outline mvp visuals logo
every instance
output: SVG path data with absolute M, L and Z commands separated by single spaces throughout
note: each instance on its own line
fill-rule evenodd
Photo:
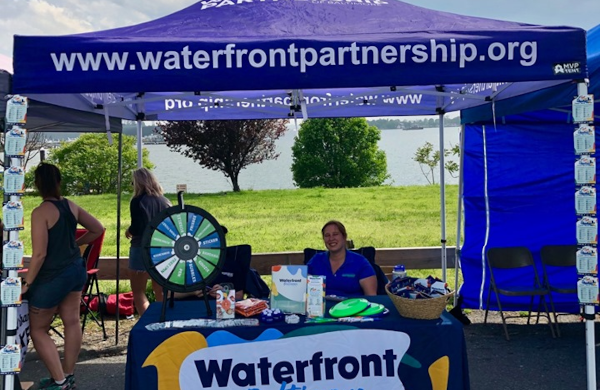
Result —
M 557 63 L 553 65 L 553 67 L 554 75 L 571 74 L 580 74 L 582 73 L 581 64 L 578 62 L 570 62 L 566 63 Z

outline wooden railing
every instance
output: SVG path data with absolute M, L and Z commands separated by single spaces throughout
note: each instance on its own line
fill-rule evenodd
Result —
M 381 266 L 386 274 L 390 274 L 394 265 L 401 264 L 405 265 L 406 269 L 441 269 L 441 247 L 414 247 L 412 248 L 378 248 L 376 251 L 376 263 Z M 277 252 L 275 253 L 257 253 L 252 255 L 251 267 L 256 269 L 262 275 L 270 275 L 272 265 L 298 265 L 303 264 L 303 252 Z M 101 257 L 99 263 L 99 270 L 98 277 L 102 280 L 116 280 L 116 269 L 117 261 L 115 257 Z M 454 267 L 455 259 L 455 246 L 446 246 L 447 262 L 447 267 L 450 268 Z M 128 275 L 128 257 L 120 258 L 119 265 L 120 278 L 126 279 Z M 28 266 L 29 259 L 25 258 L 25 267 Z

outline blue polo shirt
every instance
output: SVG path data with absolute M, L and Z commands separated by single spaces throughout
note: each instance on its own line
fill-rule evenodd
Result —
M 318 253 L 307 263 L 308 269 L 308 274 L 313 275 L 325 276 L 326 294 L 347 297 L 363 296 L 364 293 L 360 285 L 359 281 L 365 278 L 375 275 L 375 272 L 367 259 L 359 254 L 346 250 L 346 254 L 345 261 L 337 271 L 333 275 L 329 259 L 329 252 L 322 252 Z

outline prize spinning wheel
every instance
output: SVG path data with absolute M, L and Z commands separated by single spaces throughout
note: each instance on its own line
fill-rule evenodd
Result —
M 180 192 L 180 204 L 164 210 L 150 221 L 143 236 L 142 243 L 144 264 L 151 278 L 164 288 L 166 297 L 166 290 L 177 292 L 190 292 L 205 289 L 220 274 L 226 255 L 226 243 L 224 234 L 219 223 L 207 212 L 200 208 L 192 206 L 184 206 L 182 197 Z

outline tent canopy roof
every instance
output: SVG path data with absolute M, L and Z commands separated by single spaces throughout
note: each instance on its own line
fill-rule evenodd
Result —
M 29 102 L 27 122 L 27 131 L 52 132 L 106 132 L 106 121 L 104 116 L 101 112 L 97 113 L 91 113 L 86 105 L 82 105 L 81 109 L 73 109 L 60 105 L 65 101 L 76 96 L 66 95 L 44 95 L 45 99 L 48 103 L 29 98 Z M 12 60 L 8 57 L 4 56 L 0 54 L 0 98 L 12 93 Z M 117 118 L 109 118 L 110 127 L 112 132 L 122 132 L 121 120 Z M 5 116 L 6 104 L 0 104 L 0 119 Z
M 554 86 L 550 86 L 508 99 L 497 101 L 493 111 L 490 104 L 483 105 L 465 110 L 461 114 L 463 123 L 492 122 L 495 116 L 497 120 L 506 123 L 567 123 L 572 120 L 571 111 L 572 113 L 571 102 L 577 94 L 577 87 L 575 83 L 565 83 Z M 587 32 L 587 62 L 589 74 L 589 80 L 588 93 L 595 95 L 595 104 L 596 122 L 600 122 L 600 24 Z
M 126 119 L 135 119 L 138 112 L 144 112 L 147 120 L 282 118 L 299 115 L 313 117 L 414 115 L 429 115 L 458 110 L 483 104 L 486 98 L 501 99 L 586 76 L 585 30 L 569 27 L 548 27 L 465 16 L 431 10 L 394 0 L 334 0 L 302 1 L 210 0 L 201 2 L 162 18 L 133 26 L 89 33 L 63 36 L 14 36 L 15 91 L 26 95 L 66 93 L 83 94 L 92 110 L 102 105 L 111 105 L 110 114 Z
M 73 36 L 103 39 L 130 37 L 139 39 L 150 38 L 162 40 L 174 39 L 179 40 L 183 38 L 190 41 L 211 42 L 216 39 L 227 38 L 235 41 L 301 38 L 327 40 L 319 37 L 333 37 L 337 39 L 353 40 L 363 34 L 370 34 L 374 40 L 379 36 L 402 34 L 431 37 L 431 32 L 450 35 L 487 30 L 505 31 L 540 30 L 540 26 L 468 16 L 433 10 L 394 0 L 294 1 L 266 0 L 268 1 L 211 0 L 196 3 L 186 8 L 155 20 L 131 26 L 102 31 L 80 34 Z

